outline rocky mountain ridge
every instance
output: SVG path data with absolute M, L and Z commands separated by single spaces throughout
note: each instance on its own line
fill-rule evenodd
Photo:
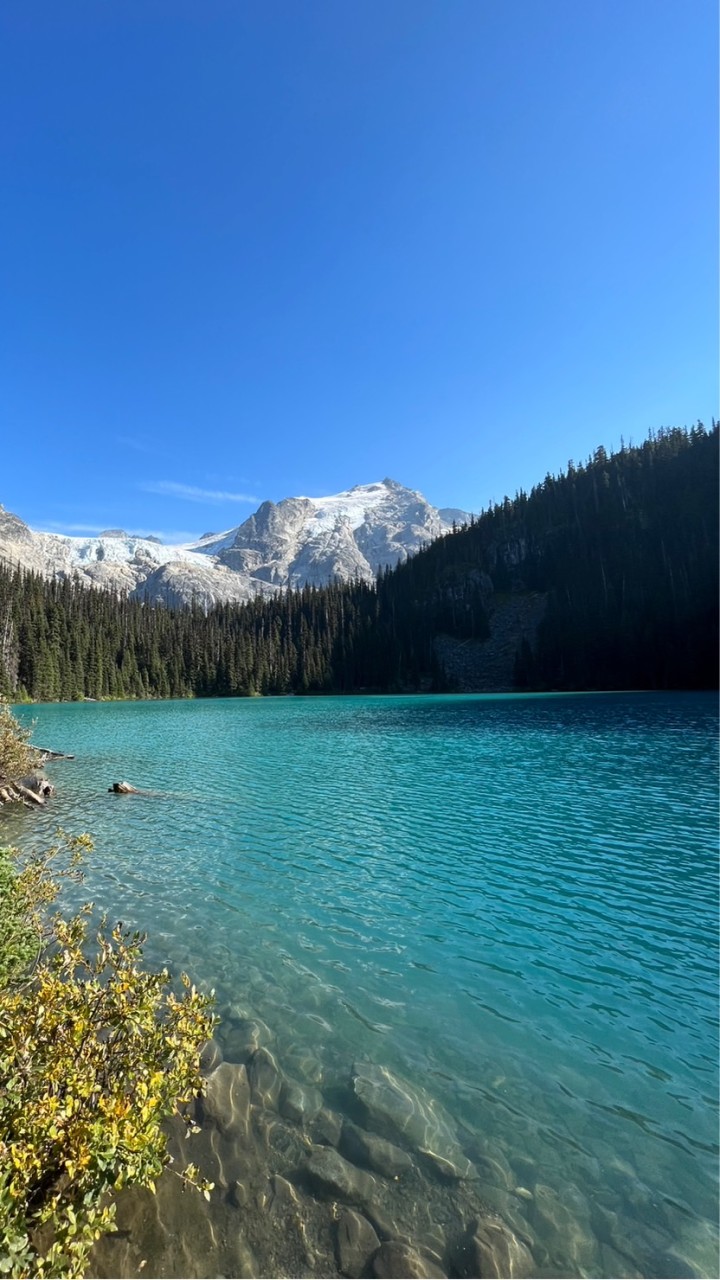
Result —
M 381 567 L 392 567 L 469 517 L 459 509 L 436 509 L 419 493 L 388 479 L 322 498 L 290 497 L 276 504 L 267 500 L 244 523 L 223 533 L 207 534 L 194 543 L 167 546 L 154 537 L 139 537 L 115 528 L 93 536 L 77 537 L 34 531 L 17 516 L 0 507 L 0 560 L 53 578 L 77 577 L 96 587 L 108 587 L 137 598 L 174 606 L 195 602 L 205 609 L 217 602 L 242 601 L 281 590 L 355 579 L 372 582 Z

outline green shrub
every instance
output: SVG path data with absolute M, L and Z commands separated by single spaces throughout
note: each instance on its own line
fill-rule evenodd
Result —
M 32 730 L 23 728 L 17 720 L 6 703 L 0 702 L 0 780 L 19 778 L 31 772 L 37 766 L 38 752 L 28 744 Z
M 27 973 L 38 951 L 39 943 L 38 934 L 28 917 L 28 903 L 16 872 L 11 850 L 3 848 L 0 853 L 0 989 L 10 982 Z
M 199 1049 L 212 1033 L 211 998 L 198 993 L 184 974 L 181 994 L 172 992 L 168 972 L 152 973 L 141 968 L 142 936 L 102 925 L 88 949 L 89 905 L 71 920 L 44 916 L 58 886 L 51 869 L 63 846 L 59 844 L 44 857 L 20 860 L 16 870 L 7 852 L 0 863 L 0 1102 L 0 1273 L 10 1276 L 83 1276 L 93 1242 L 114 1227 L 113 1193 L 130 1184 L 151 1188 L 170 1160 L 162 1123 L 200 1093 Z M 90 841 L 84 836 L 70 842 L 70 861 L 59 874 L 77 874 L 77 860 Z M 179 1175 L 208 1195 L 212 1185 L 201 1182 L 193 1165 Z M 40 948 L 44 951 L 29 977 L 28 968 Z

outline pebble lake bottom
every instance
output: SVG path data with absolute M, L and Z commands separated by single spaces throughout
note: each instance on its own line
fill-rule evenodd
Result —
M 97 1276 L 474 1275 L 710 1277 L 718 1274 L 718 1016 L 717 699 L 711 694 L 623 694 L 367 697 L 48 705 L 17 708 L 40 744 L 76 755 L 47 768 L 59 791 L 46 811 L 2 814 L 2 842 L 42 847 L 59 827 L 93 834 L 95 845 L 78 898 L 149 934 L 145 958 L 215 988 L 222 1020 L 216 1040 L 227 1065 L 216 1068 L 202 1132 L 188 1151 L 217 1183 L 209 1204 L 162 1179 L 157 1194 L 127 1193 L 118 1210 L 122 1231 L 101 1244 L 93 1263 Z M 154 795 L 109 796 L 106 788 L 121 777 Z

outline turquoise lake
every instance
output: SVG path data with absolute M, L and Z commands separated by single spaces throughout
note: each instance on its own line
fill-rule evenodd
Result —
M 47 842 L 57 825 L 95 837 L 81 898 L 150 935 L 145 955 L 216 989 L 220 1011 L 232 1019 L 234 1006 L 270 1027 L 278 1063 L 292 1076 L 311 1055 L 324 1091 L 341 1107 L 341 1082 L 358 1059 L 389 1068 L 442 1103 L 478 1173 L 478 1195 L 528 1240 L 540 1275 L 713 1276 L 718 1275 L 718 845 L 717 700 L 705 694 L 596 695 L 301 698 L 35 706 L 16 709 L 23 722 L 36 721 L 35 741 L 77 758 L 47 767 L 58 791 L 46 812 L 3 814 L 3 840 L 29 847 Z M 119 797 L 106 791 L 119 778 L 157 794 Z

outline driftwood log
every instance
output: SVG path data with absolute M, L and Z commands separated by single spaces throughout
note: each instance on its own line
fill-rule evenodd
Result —
M 43 806 L 48 797 L 54 794 L 55 789 L 48 779 L 40 776 L 27 776 L 20 779 L 6 779 L 0 782 L 0 805 L 12 803 L 22 803 L 28 807 L 35 805 Z

